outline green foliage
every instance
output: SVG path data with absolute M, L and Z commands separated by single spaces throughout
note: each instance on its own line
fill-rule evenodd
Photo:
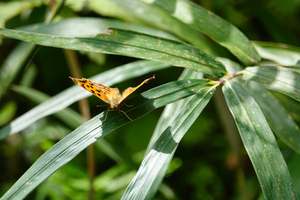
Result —
M 0 34 L 2 38 L 0 78 L 0 133 L 3 168 L 0 178 L 4 184 L 0 188 L 2 199 L 53 199 L 226 199 L 255 199 L 259 197 L 267 199 L 299 199 L 299 170 L 300 136 L 298 111 L 300 98 L 300 48 L 290 44 L 299 45 L 295 39 L 298 30 L 291 25 L 286 25 L 268 11 L 268 5 L 258 5 L 256 1 L 240 4 L 249 6 L 262 11 L 256 17 L 265 27 L 271 42 L 253 42 L 248 39 L 267 40 L 258 35 L 267 35 L 251 24 L 250 16 L 232 5 L 224 6 L 225 2 L 219 2 L 209 9 L 187 0 L 174 1 L 164 0 L 151 1 L 139 0 L 108 0 L 72 1 L 58 1 L 54 6 L 39 1 L 9 2 L 0 2 Z M 109 112 L 95 106 L 100 103 L 94 97 L 90 99 L 91 109 L 83 102 L 78 109 L 71 104 L 92 95 L 70 81 L 68 75 L 79 76 L 81 69 L 85 77 L 110 87 L 115 84 L 123 91 L 128 83 L 122 81 L 131 81 L 130 85 L 136 85 L 146 78 L 156 75 L 156 79 L 145 85 L 127 99 L 120 111 Z M 85 173 L 85 155 L 80 153 L 94 143 L 95 155 L 88 150 L 88 158 L 91 164 Z M 295 13 L 283 8 L 280 12 L 286 12 L 292 23 Z M 275 22 L 281 27 L 290 26 L 282 33 L 271 24 Z M 246 22 L 238 26 L 237 16 L 243 16 Z M 227 21 L 213 12 L 229 17 Z M 160 107 L 165 108 L 158 121 Z M 93 180 L 93 169 L 97 165 L 96 175 Z M 94 117 L 87 120 L 89 111 Z M 179 68 L 184 69 L 180 76 Z M 216 106 L 210 103 L 213 98 Z M 295 0 L 294 5 L 299 6 Z

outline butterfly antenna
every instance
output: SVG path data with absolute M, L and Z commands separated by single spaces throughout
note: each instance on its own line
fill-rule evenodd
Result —
M 122 112 L 129 120 L 133 121 L 123 110 L 119 110 L 119 112 Z
M 110 105 L 97 105 L 97 107 L 103 107 L 108 106 Z

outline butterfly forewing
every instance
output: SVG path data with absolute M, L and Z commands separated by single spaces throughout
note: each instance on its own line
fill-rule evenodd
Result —
M 97 83 L 88 79 L 83 78 L 81 79 L 70 77 L 74 82 L 82 87 L 96 96 L 108 104 L 110 104 L 109 98 L 107 97 L 111 96 L 110 93 L 109 87 L 107 87 L 100 83 Z
M 144 84 L 153 79 L 155 79 L 155 76 L 152 77 L 147 79 L 142 82 L 142 83 L 135 87 L 130 87 L 123 91 L 122 95 L 120 96 L 122 96 L 118 104 L 122 105 L 122 104 L 127 97 L 136 90 Z

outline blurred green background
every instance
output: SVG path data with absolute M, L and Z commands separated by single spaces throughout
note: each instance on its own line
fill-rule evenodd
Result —
M 176 152 L 164 181 L 167 188 L 164 193 L 158 192 L 155 199 L 241 199 L 238 182 L 237 159 L 232 152 L 228 137 L 223 130 L 223 125 L 218 114 L 219 108 L 216 101 L 211 101 L 183 139 Z M 251 40 L 275 42 L 299 46 L 300 28 L 299 24 L 300 12 L 300 0 L 285 1 L 277 0 L 260 1 L 256 0 L 222 1 L 213 0 L 193 1 L 213 12 L 237 27 Z M 0 195 L 4 194 L 11 186 L 32 164 L 40 155 L 74 129 L 52 115 L 38 121 L 20 133 L 6 138 L 0 141 Z M 20 84 L 29 86 L 50 96 L 56 95 L 74 84 L 68 77 L 70 73 L 65 55 L 62 49 L 38 46 L 25 63 L 13 82 L 16 85 Z M 26 199 L 87 199 L 89 187 L 89 178 L 87 170 L 87 155 L 85 151 L 56 172 L 29 195 Z M 105 137 L 106 141 L 118 152 L 134 162 L 136 168 L 142 160 L 153 131 L 163 109 L 160 108 L 140 119 L 126 125 Z M 95 150 L 96 170 L 95 188 L 96 192 L 96 199 L 119 199 L 135 173 L 134 169 L 123 163 L 114 161 L 96 146 Z M 29 1 L 32 5 L 17 11 L 13 11 L 13 4 L 17 1 L 1 1 L 0 10 L 13 13 L 12 15 L 0 14 L 2 27 L 13 29 L 27 25 L 44 22 L 51 6 L 54 1 L 45 2 L 41 1 Z M 92 7 L 84 1 L 76 0 L 68 0 L 58 13 L 54 20 L 77 17 L 99 17 L 117 19 L 131 23 L 151 27 L 151 24 L 135 19 L 126 18 L 110 11 L 109 7 L 105 7 L 105 1 L 100 1 L 107 10 L 96 7 Z M 134 61 L 137 59 L 121 56 L 97 54 L 85 54 L 81 52 L 76 52 L 83 76 L 87 78 L 120 65 Z M 1 97 L 0 108 L 0 122 L 1 127 L 38 105 L 10 89 Z M 245 174 L 248 199 L 258 199 L 261 195 L 260 187 L 250 161 L 244 149 L 241 149 L 243 168 Z M 140 92 L 171 81 L 177 80 L 183 69 L 175 68 L 171 73 L 167 69 L 155 72 L 156 79 L 138 90 Z M 4 63 L 9 54 L 20 41 L 4 38 L 0 47 L 0 64 Z M 103 103 L 95 96 L 88 98 L 91 116 L 95 116 L 107 108 L 95 107 Z M 146 78 L 151 77 L 154 73 L 150 73 L 138 78 L 115 85 L 122 91 L 130 86 L 136 86 Z M 288 163 L 294 156 L 294 152 L 280 141 L 277 141 Z M 215 44 L 216 55 L 236 60 L 226 49 Z M 69 106 L 78 112 L 78 103 Z M 214 98 L 223 98 L 218 91 Z M 299 123 L 299 117 L 294 119 Z

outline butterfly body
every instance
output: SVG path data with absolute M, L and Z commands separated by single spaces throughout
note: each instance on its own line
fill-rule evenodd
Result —
M 145 83 L 155 78 L 155 76 L 152 77 L 147 79 L 142 82 L 142 83 L 135 87 L 130 87 L 123 91 L 121 95 L 118 88 L 110 88 L 100 83 L 95 82 L 88 79 L 83 78 L 81 79 L 70 77 L 75 83 L 81 86 L 88 91 L 92 93 L 99 98 L 108 104 L 112 110 L 119 110 L 122 106 L 124 103 L 124 101 L 128 96 Z

